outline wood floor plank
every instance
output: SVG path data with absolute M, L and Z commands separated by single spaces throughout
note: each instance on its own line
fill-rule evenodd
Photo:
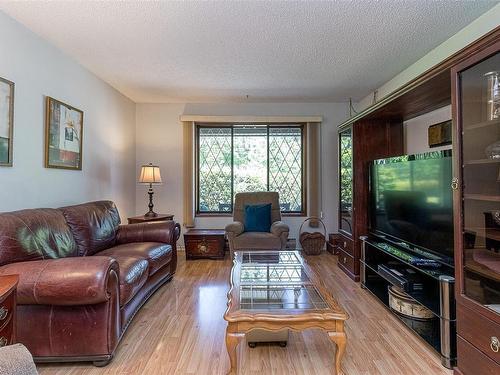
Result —
M 180 253 L 177 273 L 172 281 L 164 286 L 148 301 L 135 318 L 118 348 L 114 360 L 104 368 L 97 368 L 90 364 L 41 364 L 37 366 L 41 375 L 66 375 L 165 374 L 186 375 L 225 374 L 230 367 L 225 345 L 225 334 L 226 322 L 222 319 L 226 307 L 229 275 L 232 263 L 227 259 L 220 261 L 202 260 L 185 262 L 184 253 Z M 425 343 L 414 335 L 378 301 L 338 269 L 335 256 L 325 253 L 319 256 L 307 258 L 325 282 L 330 291 L 350 315 L 350 319 L 345 323 L 348 341 L 343 363 L 344 372 L 348 375 L 449 375 L 453 373 L 441 366 L 439 358 Z M 240 375 L 295 374 L 320 375 L 331 374 L 333 370 L 334 347 L 326 334 L 318 329 L 301 332 L 291 332 L 287 348 L 270 345 L 262 345 L 252 349 L 243 341 L 237 349 Z

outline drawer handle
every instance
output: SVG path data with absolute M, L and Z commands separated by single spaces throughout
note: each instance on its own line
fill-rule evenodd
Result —
M 344 242 L 344 248 L 348 247 L 347 246 L 347 242 Z
M 346 257 L 343 257 L 343 262 L 345 265 L 347 261 Z
M 0 339 L 0 347 L 6 346 L 8 343 L 8 341 L 6 337 L 1 336 Z
M 491 338 L 490 347 L 493 352 L 498 353 L 499 351 L 500 346 L 500 342 L 498 338 L 494 336 L 492 337 Z
M 1 307 L 0 308 L 0 320 L 4 320 L 6 317 L 7 319 L 7 317 L 9 310 L 3 306 Z

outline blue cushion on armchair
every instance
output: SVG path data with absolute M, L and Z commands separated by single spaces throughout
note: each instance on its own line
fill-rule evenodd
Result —
M 257 205 L 245 205 L 244 220 L 244 228 L 245 232 L 270 232 L 271 222 L 271 208 L 272 204 L 259 204 Z

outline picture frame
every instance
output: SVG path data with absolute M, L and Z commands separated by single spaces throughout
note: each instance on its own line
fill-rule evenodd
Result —
M 45 168 L 51 168 L 77 170 L 82 170 L 83 127 L 83 111 L 56 99 L 46 96 L 46 102 L 45 141 Z
M 8 80 L 0 77 L 0 166 L 4 166 L 11 167 L 13 164 L 13 138 L 14 116 L 14 92 L 15 84 Z
M 452 123 L 451 119 L 446 121 L 442 122 L 429 126 L 428 131 L 428 144 L 430 148 L 444 146 L 452 144 Z

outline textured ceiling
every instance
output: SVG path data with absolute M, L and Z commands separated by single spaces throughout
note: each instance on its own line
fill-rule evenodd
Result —
M 497 3 L 489 1 L 443 1 L 427 0 L 405 1 L 360 1 L 307 2 L 255 1 L 241 2 L 225 1 L 213 2 L 121 1 L 28 1 L 21 2 L 0 1 L 0 9 L 61 49 L 97 75 L 136 102 L 229 101 L 346 101 L 350 96 L 358 100 L 407 67 Z

